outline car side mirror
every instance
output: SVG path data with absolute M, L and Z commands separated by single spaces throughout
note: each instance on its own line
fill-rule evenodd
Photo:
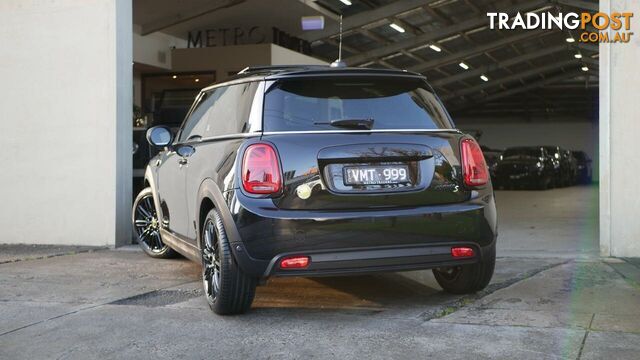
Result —
M 167 146 L 172 143 L 173 137 L 172 133 L 170 129 L 164 126 L 156 126 L 147 130 L 146 137 L 148 142 L 152 145 L 159 147 L 163 147 Z
M 192 146 L 188 145 L 184 144 L 186 145 L 181 145 L 177 146 L 175 150 L 178 155 L 184 158 L 185 158 L 189 157 L 195 153 L 195 148 Z

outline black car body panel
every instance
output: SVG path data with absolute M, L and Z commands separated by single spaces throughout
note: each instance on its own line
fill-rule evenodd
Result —
M 151 160 L 146 173 L 146 182 L 152 189 L 162 227 L 162 234 L 172 248 L 198 262 L 203 219 L 212 207 L 219 211 L 236 261 L 246 273 L 262 279 L 274 275 L 328 275 L 421 269 L 478 262 L 488 247 L 494 246 L 497 234 L 495 202 L 491 183 L 471 189 L 464 185 L 460 151 L 461 141 L 470 137 L 457 130 L 435 96 L 431 105 L 437 107 L 439 123 L 430 128 L 330 129 L 290 131 L 277 129 L 267 130 L 263 122 L 265 95 L 279 81 L 286 79 L 329 78 L 370 79 L 371 84 L 384 79 L 409 79 L 420 82 L 425 89 L 431 89 L 420 75 L 402 71 L 313 67 L 303 69 L 257 70 L 226 83 L 204 89 L 194 103 L 173 144 Z M 243 155 L 248 146 L 265 142 L 277 149 L 283 180 L 283 187 L 277 194 L 261 195 L 247 193 L 243 188 L 241 178 Z M 345 168 L 381 165 L 398 165 L 408 171 L 406 184 L 344 185 Z M 278 260 L 293 254 L 311 256 L 311 265 L 306 269 L 284 270 L 277 267 Z M 454 260 L 450 251 L 452 245 L 466 245 L 477 250 L 475 257 Z M 224 132 L 208 127 L 209 118 L 225 118 Z M 230 118 L 225 111 L 230 108 L 237 110 Z M 226 105 L 217 109 L 212 103 Z

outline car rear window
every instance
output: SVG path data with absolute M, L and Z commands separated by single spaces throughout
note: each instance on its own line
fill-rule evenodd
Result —
M 282 131 L 338 130 L 350 130 L 329 125 L 330 121 L 348 119 L 373 119 L 372 129 L 451 129 L 453 125 L 441 104 L 421 79 L 399 78 L 340 77 L 338 78 L 301 78 L 280 80 L 268 89 L 265 98 L 263 128 L 265 132 Z

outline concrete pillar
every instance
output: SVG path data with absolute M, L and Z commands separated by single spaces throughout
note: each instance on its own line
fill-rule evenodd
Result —
M 113 246 L 130 240 L 132 116 L 132 0 L 1 0 L 0 7 L 0 133 L 2 147 L 0 154 L 0 243 L 71 244 Z
M 640 94 L 640 71 L 638 71 L 638 61 L 640 54 L 640 2 L 629 0 L 600 0 L 600 11 L 608 13 L 612 12 L 633 12 L 637 15 L 631 21 L 631 31 L 635 33 L 632 37 L 630 43 L 600 44 L 600 215 L 600 247 L 602 256 L 640 257 L 640 221 L 637 213 L 640 208 L 640 197 L 638 193 L 638 171 L 640 167 L 640 157 L 637 150 L 640 144 L 640 110 L 637 105 Z

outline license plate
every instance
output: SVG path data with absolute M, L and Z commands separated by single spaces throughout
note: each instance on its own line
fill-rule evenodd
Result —
M 386 166 L 367 166 L 345 167 L 343 170 L 345 185 L 380 185 L 399 184 L 410 183 L 408 166 L 404 165 L 388 165 Z

